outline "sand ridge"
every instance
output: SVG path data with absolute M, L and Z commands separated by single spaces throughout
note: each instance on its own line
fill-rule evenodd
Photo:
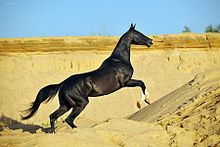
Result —
M 24 53 L 31 52 L 55 52 L 59 51 L 64 52 L 71 51 L 95 51 L 93 50 L 102 51 L 112 51 L 118 41 L 120 37 L 118 36 L 88 36 L 90 37 L 84 36 L 66 36 L 62 37 L 38 37 L 16 38 L 0 38 L 0 52 L 9 52 L 13 53 L 18 52 Z M 131 48 L 134 50 L 156 50 L 154 49 L 162 50 L 179 49 L 183 49 L 187 51 L 189 49 L 203 50 L 207 50 L 211 49 L 214 50 L 220 46 L 220 38 L 218 33 L 205 33 L 201 34 L 193 33 L 180 33 L 182 34 L 177 34 L 155 35 L 150 35 L 148 36 L 154 40 L 154 44 L 150 49 L 145 46 L 136 45 Z

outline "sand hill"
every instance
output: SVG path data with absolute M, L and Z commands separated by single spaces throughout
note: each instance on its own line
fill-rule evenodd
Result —
M 26 109 L 30 103 L 34 100 L 36 95 L 41 88 L 52 83 L 59 83 L 71 75 L 92 70 L 98 68 L 104 59 L 110 55 L 120 37 L 104 37 L 100 36 L 82 37 L 52 37 L 30 38 L 20 38 L 0 39 L 0 74 L 1 78 L 0 89 L 0 113 L 1 117 L 0 140 L 0 146 L 115 146 L 189 146 L 218 146 L 220 138 L 220 116 L 219 106 L 220 96 L 220 34 L 216 33 L 200 34 L 185 33 L 181 34 L 149 36 L 154 39 L 154 45 L 150 48 L 139 46 L 132 46 L 131 53 L 131 58 L 134 69 L 134 78 L 143 80 L 147 86 L 150 94 L 151 105 L 145 104 L 140 111 L 136 105 L 137 100 L 141 97 L 141 90 L 138 88 L 124 88 L 110 95 L 94 98 L 90 98 L 90 103 L 75 121 L 79 128 L 72 130 L 62 121 L 68 114 L 58 119 L 57 123 L 56 134 L 51 134 L 47 133 L 49 129 L 49 115 L 59 107 L 57 95 L 52 102 L 45 105 L 41 105 L 36 115 L 32 118 L 26 121 L 20 121 L 20 111 Z

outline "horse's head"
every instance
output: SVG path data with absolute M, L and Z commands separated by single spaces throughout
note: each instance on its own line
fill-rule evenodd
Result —
M 146 36 L 140 32 L 136 30 L 135 29 L 136 23 L 135 25 L 131 24 L 131 26 L 129 30 L 129 31 L 133 32 L 133 35 L 132 44 L 139 45 L 147 45 L 145 46 L 150 47 L 152 44 L 153 46 L 153 40 L 150 38 Z

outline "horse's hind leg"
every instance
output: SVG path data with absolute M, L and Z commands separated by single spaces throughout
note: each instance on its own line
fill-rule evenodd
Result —
M 62 105 L 64 106 L 60 106 L 55 112 L 50 115 L 50 121 L 51 127 L 51 131 L 54 133 L 55 128 L 54 127 L 55 122 L 57 119 L 58 118 L 62 115 L 69 110 L 66 106 Z
M 51 132 L 55 133 L 53 132 L 55 132 L 55 128 L 54 125 L 56 120 L 62 115 L 67 112 L 70 108 L 71 107 L 67 107 L 64 102 L 64 100 L 60 93 L 59 94 L 60 107 L 54 112 L 50 115 L 50 120 L 51 128 Z
M 85 98 L 83 97 L 79 98 L 77 98 L 77 102 L 76 104 L 72 109 L 72 111 L 66 119 L 65 121 L 73 128 L 77 128 L 76 124 L 75 126 L 73 122 L 77 116 L 81 113 L 89 102 L 88 97 Z

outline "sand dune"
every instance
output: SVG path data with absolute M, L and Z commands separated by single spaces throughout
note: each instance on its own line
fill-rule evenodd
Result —
M 185 34 L 153 36 L 155 44 L 150 49 L 140 46 L 132 46 L 131 54 L 132 64 L 134 68 L 134 78 L 143 80 L 147 86 L 152 104 L 150 105 L 144 104 L 141 110 L 137 109 L 136 102 L 141 96 L 141 90 L 138 88 L 124 88 L 110 95 L 94 98 L 90 98 L 90 103 L 76 121 L 78 128 L 73 130 L 62 121 L 69 114 L 66 114 L 57 121 L 56 134 L 49 134 L 49 115 L 59 107 L 57 95 L 52 102 L 45 105 L 41 105 L 37 114 L 29 120 L 25 121 L 20 120 L 20 111 L 26 109 L 29 103 L 33 101 L 40 88 L 53 83 L 58 83 L 73 74 L 89 71 L 98 68 L 103 60 L 109 56 L 115 45 L 119 37 L 102 37 L 98 36 L 86 37 L 59 37 L 0 39 L 0 74 L 1 78 L 0 107 L 1 120 L 0 137 L 0 146 L 109 146 L 193 146 L 217 146 L 219 139 L 219 125 L 220 65 L 220 35 L 216 33 L 203 34 L 199 34 L 183 33 Z
M 220 99 L 218 98 L 220 87 L 220 68 L 218 68 L 205 72 L 206 73 L 201 73 L 195 76 L 195 78 L 189 82 L 177 89 L 167 95 L 166 95 L 150 105 L 142 109 L 129 117 L 130 119 L 138 121 L 142 121 L 153 122 L 168 114 L 172 114 L 183 106 L 191 102 L 195 103 L 195 99 L 199 99 L 203 97 L 211 95 L 215 95 L 218 102 Z M 153 116 L 151 115 L 154 114 Z
M 220 68 L 208 71 L 207 71 L 207 72 L 196 75 L 194 79 L 182 86 L 176 90 L 163 97 L 150 105 L 137 112 L 128 117 L 129 119 L 139 121 L 149 122 L 153 122 L 157 121 L 171 136 L 173 136 L 171 144 L 179 146 L 190 146 L 194 145 L 205 146 L 214 146 L 219 144 L 220 123 Z

